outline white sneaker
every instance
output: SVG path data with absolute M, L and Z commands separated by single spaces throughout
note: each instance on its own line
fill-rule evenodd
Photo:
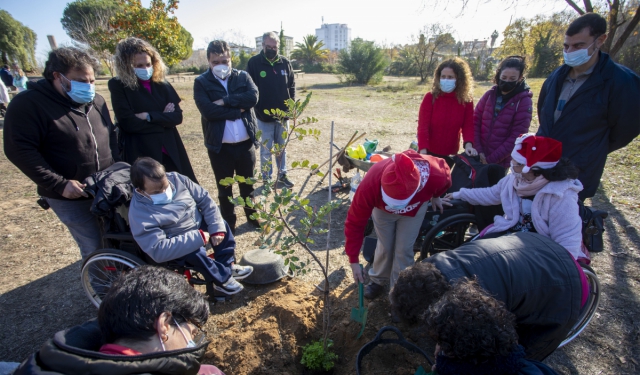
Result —
M 244 289 L 243 285 L 237 282 L 233 276 L 232 276 L 221 286 L 219 286 L 214 284 L 214 289 L 228 295 L 232 295 L 238 293 Z
M 249 276 L 253 271 L 253 267 L 251 266 L 242 266 L 235 264 L 234 263 L 231 267 L 232 271 L 232 277 L 236 279 L 237 280 L 242 280 Z

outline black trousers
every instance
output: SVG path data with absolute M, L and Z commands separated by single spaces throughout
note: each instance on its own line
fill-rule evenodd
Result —
M 236 175 L 244 177 L 254 177 L 254 171 L 256 163 L 256 157 L 253 143 L 250 139 L 245 141 L 233 144 L 223 143 L 219 153 L 208 150 L 209 157 L 217 184 L 219 203 L 222 218 L 227 222 L 233 231 L 235 231 L 236 223 L 236 217 L 234 209 L 234 204 L 229 201 L 229 197 L 233 198 L 232 186 L 223 186 L 219 184 L 222 179 Z M 240 196 L 246 199 L 253 196 L 254 189 L 252 185 L 241 183 L 239 185 Z M 255 211 L 246 207 L 244 209 L 247 219 Z

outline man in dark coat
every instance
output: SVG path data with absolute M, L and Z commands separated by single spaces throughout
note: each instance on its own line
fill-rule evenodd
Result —
M 225 41 L 215 40 L 209 44 L 206 55 L 211 68 L 194 80 L 194 100 L 200 112 L 205 142 L 217 185 L 219 202 L 222 218 L 228 223 L 234 234 L 237 220 L 234 210 L 235 206 L 229 201 L 229 197 L 233 197 L 232 186 L 222 186 L 219 181 L 235 175 L 246 177 L 254 177 L 254 170 L 256 161 L 254 149 L 260 144 L 256 139 L 256 120 L 253 108 L 258 101 L 258 90 L 251 78 L 246 72 L 232 69 L 229 45 Z M 245 199 L 253 196 L 253 185 L 241 183 L 239 187 L 241 197 Z M 244 210 L 250 224 L 257 226 L 259 221 L 249 218 L 254 211 L 246 206 Z
M 81 181 L 94 173 L 105 169 L 118 160 L 116 134 L 104 98 L 95 94 L 94 71 L 100 67 L 99 62 L 85 51 L 74 47 L 64 47 L 51 51 L 45 65 L 44 78 L 15 97 L 8 107 L 4 127 L 4 148 L 7 158 L 36 183 L 38 192 L 67 227 L 79 247 L 84 259 L 102 246 L 102 232 L 97 219 L 89 211 L 93 201 L 84 190 L 85 186 Z
M 585 187 L 579 196 L 582 201 L 594 196 L 604 169 L 608 154 L 624 147 L 640 133 L 640 77 L 629 69 L 614 62 L 609 55 L 600 50 L 606 39 L 606 20 L 598 14 L 588 13 L 574 20 L 566 31 L 564 46 L 564 65 L 554 71 L 544 83 L 538 101 L 538 113 L 540 126 L 537 135 L 555 138 L 563 143 L 563 156 L 569 158 L 580 170 L 579 179 Z
M 270 180 L 273 169 L 271 165 L 272 160 L 271 149 L 274 143 L 283 147 L 285 140 L 282 136 L 283 132 L 289 131 L 288 120 L 281 123 L 263 111 L 274 109 L 288 110 L 285 101 L 289 99 L 295 100 L 295 85 L 294 74 L 290 62 L 283 56 L 278 54 L 279 47 L 279 37 L 273 32 L 268 32 L 263 35 L 263 51 L 248 61 L 247 72 L 259 89 L 259 100 L 255 108 L 258 127 L 262 134 L 260 142 L 267 142 L 265 146 L 260 147 L 261 168 L 263 181 Z M 286 149 L 276 156 L 278 186 L 291 188 L 295 185 L 288 178 L 286 174 Z
M 507 309 L 515 315 L 520 344 L 524 346 L 528 359 L 542 360 L 555 350 L 578 320 L 581 308 L 587 297 L 585 293 L 586 280 L 579 265 L 565 248 L 546 237 L 535 233 L 521 232 L 496 238 L 476 240 L 465 244 L 454 250 L 439 253 L 401 272 L 390 296 L 393 312 L 398 317 L 412 323 L 446 292 L 455 281 L 463 278 L 476 279 L 481 287 L 498 300 L 504 302 Z

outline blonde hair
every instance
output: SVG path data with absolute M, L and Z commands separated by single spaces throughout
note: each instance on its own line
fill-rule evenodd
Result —
M 138 88 L 138 79 L 135 74 L 134 65 L 134 59 L 136 54 L 145 53 L 150 56 L 152 65 L 154 71 L 151 80 L 154 82 L 163 82 L 165 79 L 165 74 L 166 68 L 160 55 L 154 47 L 146 41 L 135 37 L 130 37 L 120 41 L 116 47 L 114 59 L 114 65 L 117 77 L 123 82 L 124 86 L 134 90 Z
M 444 68 L 451 68 L 454 72 L 456 76 L 456 86 L 454 91 L 456 94 L 457 99 L 460 104 L 467 102 L 471 102 L 473 99 L 472 89 L 473 91 L 473 79 L 471 71 L 467 63 L 461 58 L 456 57 L 444 61 L 440 64 L 434 73 L 432 92 L 434 102 L 442 92 L 440 85 L 440 81 L 441 73 Z

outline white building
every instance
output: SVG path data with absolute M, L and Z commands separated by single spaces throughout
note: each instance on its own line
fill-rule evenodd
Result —
M 318 40 L 324 42 L 325 48 L 331 51 L 337 51 L 349 48 L 351 41 L 351 29 L 345 24 L 327 24 L 323 23 L 319 29 L 315 29 L 315 34 Z
M 294 41 L 293 37 L 285 36 L 284 35 L 285 40 L 284 55 L 288 58 L 294 48 Z M 258 53 L 262 52 L 263 46 L 262 41 L 263 37 L 264 36 L 260 36 L 255 38 L 256 43 L 256 47 L 255 51 Z M 279 32 L 274 31 L 275 35 L 279 35 Z

